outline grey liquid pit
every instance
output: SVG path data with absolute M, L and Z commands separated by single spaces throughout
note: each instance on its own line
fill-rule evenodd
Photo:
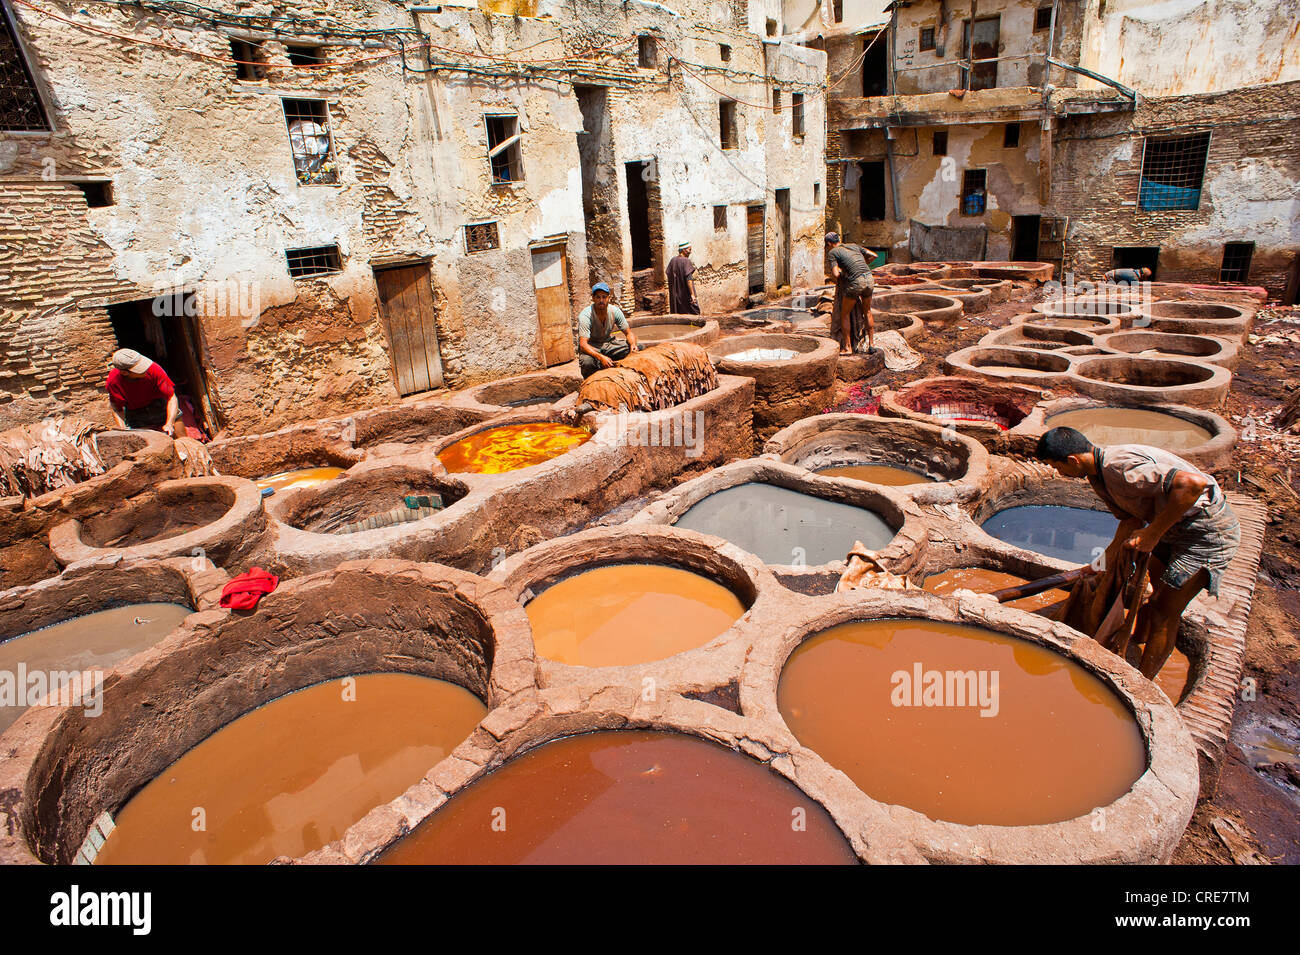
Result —
M 1006 509 L 995 514 L 981 525 L 985 532 L 1002 541 L 1043 555 L 1081 565 L 1093 561 L 1097 548 L 1103 549 L 1109 545 L 1118 526 L 1118 520 L 1108 512 L 1075 507 L 1048 505 L 1025 505 Z
M 71 619 L 0 643 L 0 672 L 17 675 L 21 663 L 25 673 L 66 673 L 106 669 L 158 642 L 180 624 L 181 620 L 194 611 L 185 606 L 167 603 L 148 603 L 119 607 Z M 17 705 L 0 705 L 0 732 L 20 718 L 30 701 L 24 692 Z M 63 683 L 47 675 L 46 682 Z
M 784 565 L 802 563 L 813 566 L 844 559 L 857 540 L 870 550 L 882 549 L 893 539 L 895 532 L 882 517 L 873 511 L 762 483 L 746 483 L 714 493 L 691 507 L 675 522 L 675 526 L 721 537 L 758 557 L 766 563 Z

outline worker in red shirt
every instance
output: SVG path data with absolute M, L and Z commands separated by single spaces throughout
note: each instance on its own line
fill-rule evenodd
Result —
M 124 429 L 148 429 L 159 430 L 175 438 L 175 423 L 180 416 L 179 404 L 172 381 L 157 363 L 130 349 L 120 349 L 113 354 L 106 384 L 111 408 L 117 424 Z

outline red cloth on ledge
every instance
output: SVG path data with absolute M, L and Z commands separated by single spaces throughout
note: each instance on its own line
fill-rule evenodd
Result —
M 258 567 L 253 567 L 248 571 L 230 580 L 223 589 L 219 603 L 224 608 L 247 610 L 255 609 L 262 596 L 275 590 L 280 579 Z

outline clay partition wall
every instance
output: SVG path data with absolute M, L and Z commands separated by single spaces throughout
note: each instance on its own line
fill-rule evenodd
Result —
M 838 347 L 831 340 L 805 335 L 755 334 L 722 339 L 709 347 L 708 352 L 720 374 L 753 378 L 755 385 L 753 412 L 755 440 L 764 441 L 778 430 L 806 416 L 823 412 L 831 403 L 835 393 Z M 736 360 L 728 356 L 753 349 L 794 351 L 796 355 L 787 359 L 747 361 Z
M 917 380 L 897 390 L 887 390 L 880 395 L 879 414 L 883 417 L 903 418 L 924 424 L 954 427 L 960 433 L 975 438 L 991 450 L 998 450 L 1006 433 L 1024 420 L 1043 397 L 1045 391 L 1035 387 L 955 376 L 938 376 Z M 993 421 L 977 420 L 975 415 L 987 415 L 998 418 L 1004 427 Z M 965 420 L 951 420 L 954 414 Z

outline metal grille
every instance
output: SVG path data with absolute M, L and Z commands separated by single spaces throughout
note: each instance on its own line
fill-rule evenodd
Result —
M 326 105 L 323 101 L 289 99 L 282 100 L 288 130 L 296 173 L 301 184 L 331 184 L 337 182 L 337 171 L 329 128 L 329 119 Z
M 499 238 L 498 225 L 496 221 L 468 225 L 464 226 L 467 252 L 472 253 L 485 251 L 499 248 Z
M 934 27 L 924 27 L 920 29 L 919 44 L 919 51 L 933 51 L 936 47 Z
M 1255 246 L 1255 242 L 1235 242 L 1225 244 L 1222 264 L 1219 281 L 1226 283 L 1243 283 L 1247 281 L 1252 257 Z
M 962 198 L 962 215 L 977 216 L 984 214 L 986 206 L 986 170 L 965 170 L 963 177 Z
M 1146 137 L 1139 194 L 1139 207 L 1144 210 L 1194 210 L 1198 208 L 1205 170 L 1210 136 L 1209 132 L 1183 136 Z
M 524 180 L 520 146 L 521 135 L 518 131 L 517 116 L 486 116 L 485 121 L 487 130 L 488 150 L 494 184 L 517 182 Z
M 1034 32 L 1046 31 L 1050 29 L 1052 17 L 1052 7 L 1040 7 L 1035 10 Z
M 34 78 L 22 54 L 14 27 L 9 18 L 7 10 L 0 6 L 0 21 L 4 27 L 0 31 L 0 129 L 16 131 L 47 130 L 51 128 L 36 89 Z
M 725 231 L 727 227 L 727 205 L 715 205 L 713 208 L 713 218 L 715 231 Z
M 286 250 L 286 257 L 291 278 L 300 278 L 337 272 L 341 270 L 341 258 L 337 245 L 303 248 Z

